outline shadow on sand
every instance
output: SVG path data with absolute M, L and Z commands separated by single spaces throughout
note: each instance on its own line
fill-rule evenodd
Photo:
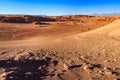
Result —
M 21 60 L 17 61 L 13 60 L 1 60 L 0 63 L 0 68 L 4 68 L 6 73 L 5 80 L 42 80 L 46 77 L 44 76 L 47 76 L 47 72 L 49 72 L 45 69 L 49 66 L 49 59 L 45 59 L 47 60 Z

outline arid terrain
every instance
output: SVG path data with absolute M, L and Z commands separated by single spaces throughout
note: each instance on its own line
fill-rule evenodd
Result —
M 13 15 L 0 15 L 0 80 L 120 80 L 120 17 L 118 16 L 94 16 L 83 15 L 61 16 L 47 16 Z

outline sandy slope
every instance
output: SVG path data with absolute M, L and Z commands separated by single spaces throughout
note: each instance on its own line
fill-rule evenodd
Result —
M 39 37 L 35 37 L 28 39 L 24 40 L 12 41 L 1 41 L 0 44 L 0 56 L 0 65 L 1 69 L 0 74 L 3 75 L 5 71 L 6 79 L 16 80 L 24 78 L 24 79 L 29 80 L 29 79 L 36 80 L 42 80 L 40 79 L 47 80 L 119 80 L 120 78 L 120 46 L 119 37 L 120 31 L 119 33 L 120 20 L 117 20 L 113 22 L 96 30 L 84 33 L 69 35 L 71 36 L 55 36 Z M 19 74 L 20 75 L 22 76 L 20 78 Z
M 93 31 L 91 31 L 98 34 L 102 34 L 115 39 L 120 40 L 120 19 L 116 20 L 113 22 L 109 24 L 98 29 Z

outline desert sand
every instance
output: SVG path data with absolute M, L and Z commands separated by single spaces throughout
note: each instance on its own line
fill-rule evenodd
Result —
M 103 22 L 103 17 L 98 20 L 95 16 L 93 20 L 89 17 L 88 17 L 90 20 L 86 22 L 86 19 L 84 20 L 85 22 L 74 23 L 73 21 L 62 21 L 44 22 L 44 26 L 43 24 L 37 25 L 34 23 L 11 23 L 1 22 L 0 25 L 0 38 L 0 80 L 120 80 L 120 31 L 120 27 L 119 29 L 120 23 L 120 19 L 115 18 L 115 19 L 111 18 L 108 20 L 105 18 Z M 56 18 L 55 15 L 54 18 Z M 79 19 L 82 20 L 84 19 Z

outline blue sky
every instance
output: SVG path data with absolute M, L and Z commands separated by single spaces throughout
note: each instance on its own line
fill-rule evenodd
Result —
M 111 13 L 120 12 L 120 0 L 0 0 L 0 14 L 26 14 L 43 15 L 67 15 L 82 14 L 86 14 L 103 13 Z

